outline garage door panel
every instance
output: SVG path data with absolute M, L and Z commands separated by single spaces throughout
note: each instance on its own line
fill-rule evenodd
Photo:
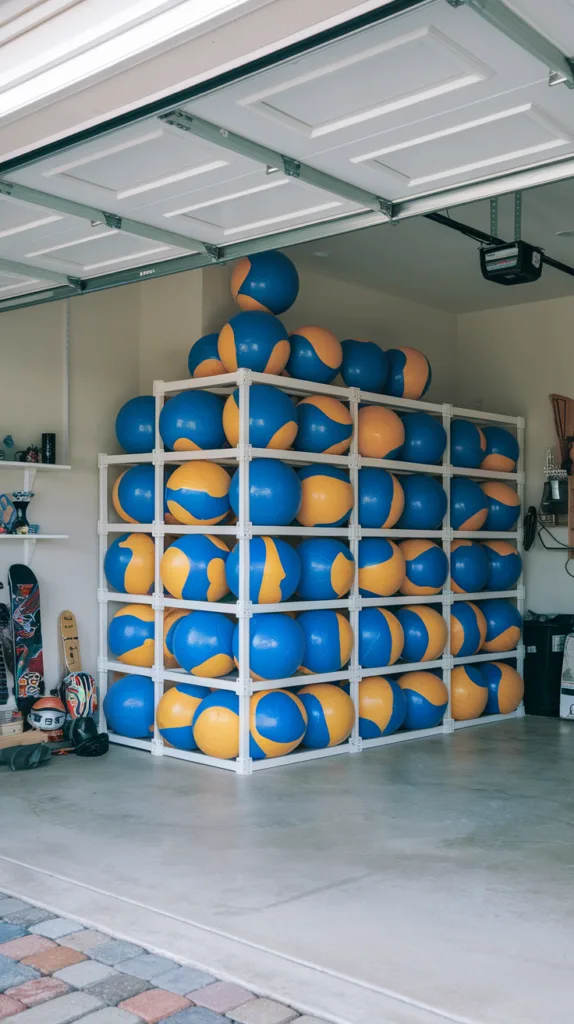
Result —
M 121 129 L 109 137 L 75 147 L 72 152 L 50 158 L 16 172 L 11 177 L 20 183 L 61 197 L 126 214 L 218 182 L 225 182 L 253 171 L 258 166 L 256 162 L 196 139 L 193 135 L 181 132 L 154 119 L 139 127 L 136 133 L 131 129 Z
M 454 10 L 443 1 L 337 42 L 280 67 L 268 70 L 188 103 L 185 110 L 313 164 L 321 153 L 423 121 L 431 122 L 445 113 L 484 101 L 529 84 L 547 81 L 547 69 L 530 55 L 525 53 L 471 11 L 463 8 Z
M 569 127 L 532 102 L 518 103 L 507 107 L 508 98 L 502 97 L 489 104 L 488 114 L 481 103 L 473 113 L 482 114 L 469 119 L 467 109 L 442 119 L 435 131 L 414 131 L 410 126 L 382 137 L 381 144 L 373 146 L 374 139 L 368 140 L 368 145 L 348 147 L 348 167 L 344 176 L 356 184 L 382 191 L 391 198 L 396 198 L 406 190 L 428 189 L 472 179 L 476 177 L 564 154 L 574 150 L 574 112 L 566 111 L 571 122 Z M 333 161 L 327 155 L 316 161 L 323 170 L 333 171 Z
M 251 237 L 258 234 L 297 226 L 321 219 L 360 211 L 360 207 L 336 196 L 279 174 L 260 173 L 243 180 L 241 189 L 228 188 L 210 189 L 211 195 L 164 212 L 165 220 L 170 228 L 219 244 Z
M 23 275 L 13 274 L 0 269 L 0 300 L 10 298 L 19 295 L 24 295 L 32 292 L 52 288 L 56 283 L 43 279 L 41 280 L 31 275 L 27 277 Z
M 574 54 L 574 0 L 505 0 L 506 5 L 527 21 L 563 51 L 569 55 Z

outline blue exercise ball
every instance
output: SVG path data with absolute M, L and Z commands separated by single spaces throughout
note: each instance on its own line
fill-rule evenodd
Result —
M 218 340 L 218 354 L 227 372 L 234 372 L 241 367 L 258 372 L 278 375 L 284 369 L 290 354 L 290 342 L 286 329 L 278 318 L 266 312 L 254 310 L 241 312 L 232 317 L 220 332 Z
M 462 419 L 454 419 L 451 424 L 451 462 L 453 466 L 464 468 L 479 468 L 486 453 L 486 438 L 481 428 L 471 421 Z
M 298 409 L 291 397 L 279 388 L 265 384 L 252 384 L 249 390 L 249 422 L 248 443 L 254 447 L 286 450 L 290 448 L 298 432 Z M 227 440 L 232 447 L 239 445 L 239 388 L 226 399 L 223 415 L 223 426 Z
M 226 372 L 225 368 L 218 355 L 218 333 L 210 333 L 197 340 L 190 350 L 188 358 L 188 368 L 191 377 L 196 378 L 219 375 Z
M 174 657 L 180 666 L 186 671 L 198 677 L 213 678 L 224 676 L 233 670 L 234 664 L 232 654 L 233 621 L 221 612 L 195 611 L 184 616 L 176 624 L 171 642 Z
M 300 598 L 306 601 L 333 600 L 342 598 L 351 588 L 355 570 L 355 562 L 348 546 L 337 539 L 324 537 L 318 538 L 311 537 L 304 540 L 298 545 L 297 552 L 299 556 L 301 573 L 297 591 Z
M 303 660 L 305 644 L 303 630 L 297 621 L 287 613 L 254 614 L 249 621 L 250 649 L 249 653 L 251 677 L 256 680 L 286 678 L 293 676 L 297 671 Z M 233 656 L 239 668 L 239 631 L 241 623 L 237 622 L 233 635 Z
M 296 299 L 299 289 L 299 279 L 297 271 L 291 260 L 282 251 L 270 250 L 244 257 L 238 261 L 233 270 L 231 280 L 231 291 L 234 299 L 242 310 L 258 310 L 277 315 L 286 311 Z
M 150 464 L 146 463 L 139 465 L 135 465 L 122 472 L 113 485 L 112 494 L 112 502 L 116 512 L 124 521 L 132 523 L 153 523 L 154 515 L 155 487 L 155 474 L 154 467 Z
M 149 739 L 153 733 L 154 721 L 154 683 L 150 677 L 135 674 L 123 677 L 111 684 L 104 698 L 103 708 L 109 730 L 117 734 L 136 739 Z
M 485 589 L 493 591 L 501 591 L 513 589 L 519 578 L 522 571 L 522 559 L 515 546 L 507 541 L 503 540 L 491 540 L 483 542 L 482 546 L 487 556 L 488 562 L 488 574 Z
M 473 541 L 460 539 L 453 542 L 451 549 L 451 566 L 452 590 L 456 593 L 476 593 L 484 589 L 487 582 L 489 570 L 489 560 L 484 546 Z
M 223 448 L 225 441 L 223 425 L 223 402 L 220 397 L 207 391 L 193 390 L 181 392 L 165 403 L 159 418 L 159 430 L 166 448 L 173 451 L 191 451 Z
M 440 421 L 426 412 L 408 412 L 402 416 L 405 432 L 405 440 L 401 455 L 403 461 L 432 465 L 440 463 L 446 447 L 447 437 L 445 429 Z
M 488 504 L 485 494 L 476 482 L 466 477 L 454 477 L 451 482 L 451 526 L 454 530 L 475 531 L 480 530 L 484 527 L 488 513 Z
M 362 467 L 358 474 L 358 510 L 359 526 L 376 529 L 390 529 L 396 525 L 404 509 L 404 493 L 399 479 L 385 469 L 374 467 Z
M 374 342 L 361 339 L 347 339 L 342 341 L 343 359 L 341 374 L 345 383 L 349 387 L 356 387 L 369 392 L 381 393 L 386 382 L 388 370 L 388 361 L 385 352 Z
M 298 552 L 286 540 L 264 536 L 252 538 L 249 543 L 250 575 L 249 600 L 256 603 L 272 604 L 288 600 L 296 590 L 300 578 L 301 568 Z M 238 543 L 231 552 L 226 563 L 226 574 L 228 586 L 235 596 L 239 598 L 239 566 L 240 546 Z
M 305 673 L 320 673 L 337 672 L 347 665 L 350 659 L 354 642 L 353 630 L 348 619 L 339 611 L 318 608 L 302 612 L 297 619 L 304 633 L 305 644 L 301 667 Z
M 301 501 L 301 484 L 296 472 L 288 465 L 276 459 L 256 458 L 249 463 L 249 519 L 253 525 L 289 525 L 297 514 Z M 234 514 L 239 518 L 239 466 L 232 477 L 229 492 L 229 498 Z
M 126 453 L 139 454 L 152 452 L 155 444 L 155 400 L 153 396 L 144 395 L 132 399 L 124 404 L 117 415 L 115 427 L 118 443 Z
M 437 479 L 431 476 L 414 474 L 403 476 L 402 481 L 402 486 L 404 493 L 404 507 L 403 512 L 397 523 L 398 529 L 421 530 L 436 530 L 440 528 L 446 513 L 447 505 L 447 499 L 445 491 Z

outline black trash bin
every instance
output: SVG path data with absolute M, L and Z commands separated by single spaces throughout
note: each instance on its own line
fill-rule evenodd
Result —
M 565 637 L 574 630 L 574 615 L 564 614 L 525 617 L 523 629 L 524 643 L 526 650 L 524 677 L 525 687 L 524 706 L 527 714 L 538 716 L 559 717 L 561 672 Z

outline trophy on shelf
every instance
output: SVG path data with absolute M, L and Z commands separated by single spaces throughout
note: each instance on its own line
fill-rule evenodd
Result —
M 28 506 L 35 493 L 31 491 L 17 490 L 12 493 L 13 503 L 16 513 L 16 517 L 11 528 L 11 533 L 25 535 L 32 533 L 31 527 L 27 519 L 26 513 Z

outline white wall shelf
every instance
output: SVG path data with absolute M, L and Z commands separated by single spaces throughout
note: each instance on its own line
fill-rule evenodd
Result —
M 100 491 L 99 538 L 100 568 L 98 596 L 100 649 L 98 668 L 101 696 L 107 691 L 108 673 L 141 674 L 153 680 L 156 707 L 167 682 L 193 682 L 238 693 L 239 702 L 240 757 L 230 762 L 207 756 L 198 751 L 183 751 L 165 746 L 155 723 L 153 738 L 136 740 L 110 733 L 111 742 L 187 761 L 217 766 L 243 774 L 279 765 L 358 751 L 373 747 L 452 732 L 457 728 L 519 717 L 525 713 L 522 707 L 511 715 L 486 716 L 467 722 L 453 722 L 450 705 L 450 678 L 453 666 L 497 660 L 515 660 L 520 673 L 523 667 L 524 647 L 500 654 L 483 653 L 467 658 L 450 656 L 450 615 L 453 602 L 508 598 L 516 600 L 520 612 L 524 611 L 524 590 L 521 579 L 513 590 L 459 594 L 452 592 L 450 572 L 443 590 L 438 595 L 422 596 L 395 595 L 384 598 L 364 598 L 359 593 L 357 572 L 350 594 L 344 599 L 328 602 L 289 601 L 272 606 L 249 603 L 249 537 L 265 535 L 291 537 L 322 536 L 346 538 L 357 565 L 360 537 L 429 538 L 441 544 L 450 563 L 451 544 L 458 539 L 504 539 L 514 543 L 522 554 L 522 531 L 454 531 L 450 525 L 450 483 L 453 475 L 482 479 L 501 479 L 516 485 L 522 507 L 524 500 L 524 419 L 418 401 L 406 400 L 345 388 L 240 370 L 235 373 L 205 378 L 153 383 L 156 406 L 156 448 L 145 455 L 99 455 Z M 252 458 L 272 458 L 295 464 L 324 463 L 347 468 L 356 496 L 358 492 L 358 471 L 363 466 L 376 466 L 397 473 L 425 473 L 440 477 L 447 496 L 447 514 L 441 530 L 364 529 L 359 526 L 357 500 L 346 527 L 254 526 L 248 521 L 249 467 Z M 284 757 L 254 761 L 249 756 L 249 712 L 251 695 L 261 690 L 348 680 L 355 709 L 355 724 L 349 740 L 339 746 L 317 750 L 299 749 Z M 249 619 L 255 613 L 300 611 L 318 606 L 347 609 L 356 640 L 349 665 L 340 671 L 318 675 L 301 674 L 285 679 L 255 681 L 251 678 L 249 662 Z M 328 394 L 348 404 L 353 421 L 353 437 L 349 455 L 327 456 L 311 453 L 252 448 L 248 443 L 249 389 L 253 383 L 268 383 L 296 396 L 312 394 Z M 359 737 L 358 702 L 359 680 L 377 675 L 398 675 L 415 670 L 440 670 L 449 692 L 449 702 L 442 724 L 433 729 L 411 730 L 366 741 Z M 361 608 L 398 606 L 407 604 L 440 605 L 449 632 L 444 654 L 435 661 L 363 668 L 358 661 L 358 618 Z M 167 537 L 190 534 L 209 534 L 237 539 L 240 551 L 240 592 L 238 601 L 216 602 L 177 600 L 164 593 L 159 571 Z M 163 624 L 165 608 L 214 611 L 237 617 L 239 624 L 240 671 L 223 678 L 203 678 L 163 667 Z M 164 466 L 200 459 L 239 466 L 239 522 L 217 526 L 166 525 L 163 516 Z M 186 452 L 165 452 L 159 432 L 159 418 L 166 395 L 199 388 L 225 395 L 239 388 L 239 445 L 235 448 Z M 358 405 L 367 403 L 383 405 L 399 411 L 414 410 L 430 413 L 441 421 L 448 436 L 443 463 L 431 466 L 397 460 L 364 458 L 358 454 Z M 516 434 L 521 453 L 515 474 L 461 469 L 450 464 L 450 426 L 453 418 L 466 417 L 478 423 L 506 423 Z M 109 535 L 132 532 L 151 534 L 155 543 L 155 591 L 147 596 L 110 592 L 103 570 Z M 146 604 L 155 610 L 154 665 L 147 670 L 108 658 L 107 629 L 112 604 Z M 155 501 L 154 522 L 144 525 L 109 521 L 109 470 L 140 463 L 153 464 L 155 475 Z

